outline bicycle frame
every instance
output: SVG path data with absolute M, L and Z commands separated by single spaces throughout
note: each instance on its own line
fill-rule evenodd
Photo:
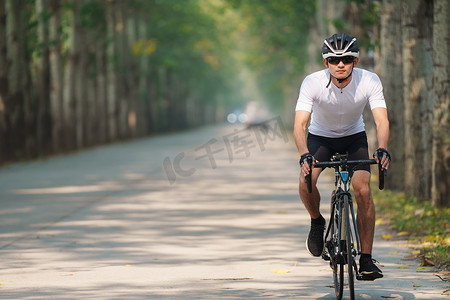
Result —
M 350 183 L 351 179 L 348 170 L 348 166 L 344 165 L 340 166 L 335 166 L 335 188 L 333 192 L 334 196 L 332 199 L 331 207 L 332 207 L 331 213 L 331 217 L 327 231 L 325 237 L 325 241 L 327 240 L 331 230 L 330 224 L 335 221 L 335 209 L 338 209 L 337 215 L 338 217 L 337 224 L 338 228 L 336 229 L 337 237 L 336 241 L 342 241 L 343 231 L 345 227 L 345 218 L 343 218 L 343 212 L 340 210 L 344 207 L 343 203 L 344 199 L 344 195 L 347 195 L 348 202 L 351 214 L 350 218 L 352 222 L 352 231 L 355 237 L 356 245 L 356 252 L 352 254 L 356 256 L 361 254 L 361 250 L 360 241 L 356 220 L 352 198 L 350 191 Z M 344 252 L 341 243 L 337 243 L 339 255 Z M 355 272 L 357 275 L 357 268 L 355 268 Z

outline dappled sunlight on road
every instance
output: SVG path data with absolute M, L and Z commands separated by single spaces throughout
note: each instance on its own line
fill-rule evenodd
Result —
M 86 193 L 90 193 L 104 191 L 118 191 L 124 188 L 113 183 L 106 184 L 97 185 L 79 186 L 68 186 L 48 188 L 32 189 L 27 189 L 13 190 L 12 193 L 17 194 L 29 195 L 56 194 L 67 194 Z
M 198 299 L 203 298 L 259 298 L 334 299 L 329 263 L 308 255 L 304 245 L 310 221 L 298 196 L 298 163 L 294 144 L 280 139 L 273 139 L 264 144 L 264 151 L 255 147 L 247 157 L 244 152 L 234 156 L 231 162 L 226 150 L 213 156 L 217 167 L 212 168 L 209 160 L 196 160 L 192 149 L 213 137 L 225 136 L 230 129 L 226 127 L 203 131 L 201 136 L 195 135 L 193 143 L 178 147 L 165 140 L 167 153 L 150 153 L 143 164 L 136 163 L 116 173 L 103 168 L 97 181 L 60 181 L 55 184 L 14 186 L 7 192 L 3 191 L 5 199 L 12 199 L 0 213 L 2 226 L 0 237 L 3 266 L 0 272 L 0 280 L 4 297 L 14 298 L 17 294 L 43 298 L 54 298 L 63 295 L 70 298 L 136 298 Z M 399 299 L 410 299 L 408 293 L 386 287 L 386 281 L 369 283 L 356 282 L 356 290 L 363 299 L 379 299 L 374 296 L 398 295 Z M 380 256 L 392 246 L 386 241 L 376 242 L 377 259 L 383 262 L 388 275 L 404 281 L 415 280 L 406 270 L 398 268 L 399 260 L 392 261 L 393 255 Z M 174 157 L 183 150 L 186 154 L 183 168 L 193 167 L 197 171 L 190 176 L 177 176 L 171 183 L 162 165 L 165 156 Z M 333 178 L 328 173 L 319 183 L 323 198 L 323 212 L 327 214 L 327 203 Z M 281 274 L 273 272 L 274 268 L 284 270 Z

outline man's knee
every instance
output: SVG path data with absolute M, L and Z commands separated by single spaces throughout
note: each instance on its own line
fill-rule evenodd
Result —
M 369 185 L 362 185 L 354 188 L 355 197 L 358 199 L 358 198 L 365 202 L 370 201 L 371 197 L 371 193 Z
M 300 190 L 303 191 L 307 191 L 307 184 L 303 175 L 301 175 L 300 178 Z M 316 174 L 312 173 L 311 180 L 311 184 L 313 188 L 313 190 L 316 186 L 318 179 L 318 174 Z

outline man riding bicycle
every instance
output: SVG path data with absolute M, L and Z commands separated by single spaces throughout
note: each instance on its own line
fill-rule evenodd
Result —
M 312 157 L 314 161 L 328 161 L 336 153 L 348 153 L 348 160 L 362 160 L 369 159 L 367 138 L 362 115 L 365 105 L 369 103 L 377 129 L 378 153 L 382 152 L 383 156 L 381 163 L 375 154 L 375 159 L 381 164 L 383 169 L 388 169 L 390 161 L 390 156 L 387 150 L 389 135 L 389 123 L 382 85 L 378 76 L 374 73 L 356 67 L 359 60 L 359 49 L 355 38 L 344 34 L 336 34 L 325 40 L 322 49 L 323 59 L 326 69 L 313 73 L 306 77 L 302 83 L 296 107 L 294 130 L 294 138 L 301 157 L 300 161 L 301 169 L 299 192 L 301 199 L 311 218 L 311 228 L 306 243 L 307 250 L 313 256 L 321 256 L 324 250 L 324 240 L 325 220 L 320 212 L 320 195 L 316 185 L 319 175 L 323 169 L 319 168 L 311 169 L 306 160 Z M 375 210 L 370 188 L 370 167 L 366 165 L 359 165 L 350 170 L 354 192 L 357 203 L 357 225 L 361 241 L 360 273 L 365 280 L 372 280 L 383 277 L 381 270 L 375 265 L 372 256 L 372 252 L 375 224 Z M 305 178 L 311 171 L 313 189 L 311 195 L 307 191 Z M 306 133 L 307 125 L 309 121 L 308 133 Z

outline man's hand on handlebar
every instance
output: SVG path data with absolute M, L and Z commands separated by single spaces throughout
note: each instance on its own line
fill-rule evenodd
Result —
M 391 157 L 388 151 L 389 150 L 387 150 L 383 148 L 378 148 L 373 155 L 373 156 L 376 161 L 376 162 L 380 164 L 380 158 L 381 160 L 381 164 L 382 170 L 387 170 L 389 167 L 391 159 Z
M 315 159 L 313 155 L 310 153 L 306 153 L 302 154 L 299 162 L 303 173 L 305 177 L 306 176 L 309 175 L 309 174 L 311 170 L 310 166 L 308 162 L 308 160 L 312 162 L 312 166 L 311 167 L 313 167 L 315 163 Z

